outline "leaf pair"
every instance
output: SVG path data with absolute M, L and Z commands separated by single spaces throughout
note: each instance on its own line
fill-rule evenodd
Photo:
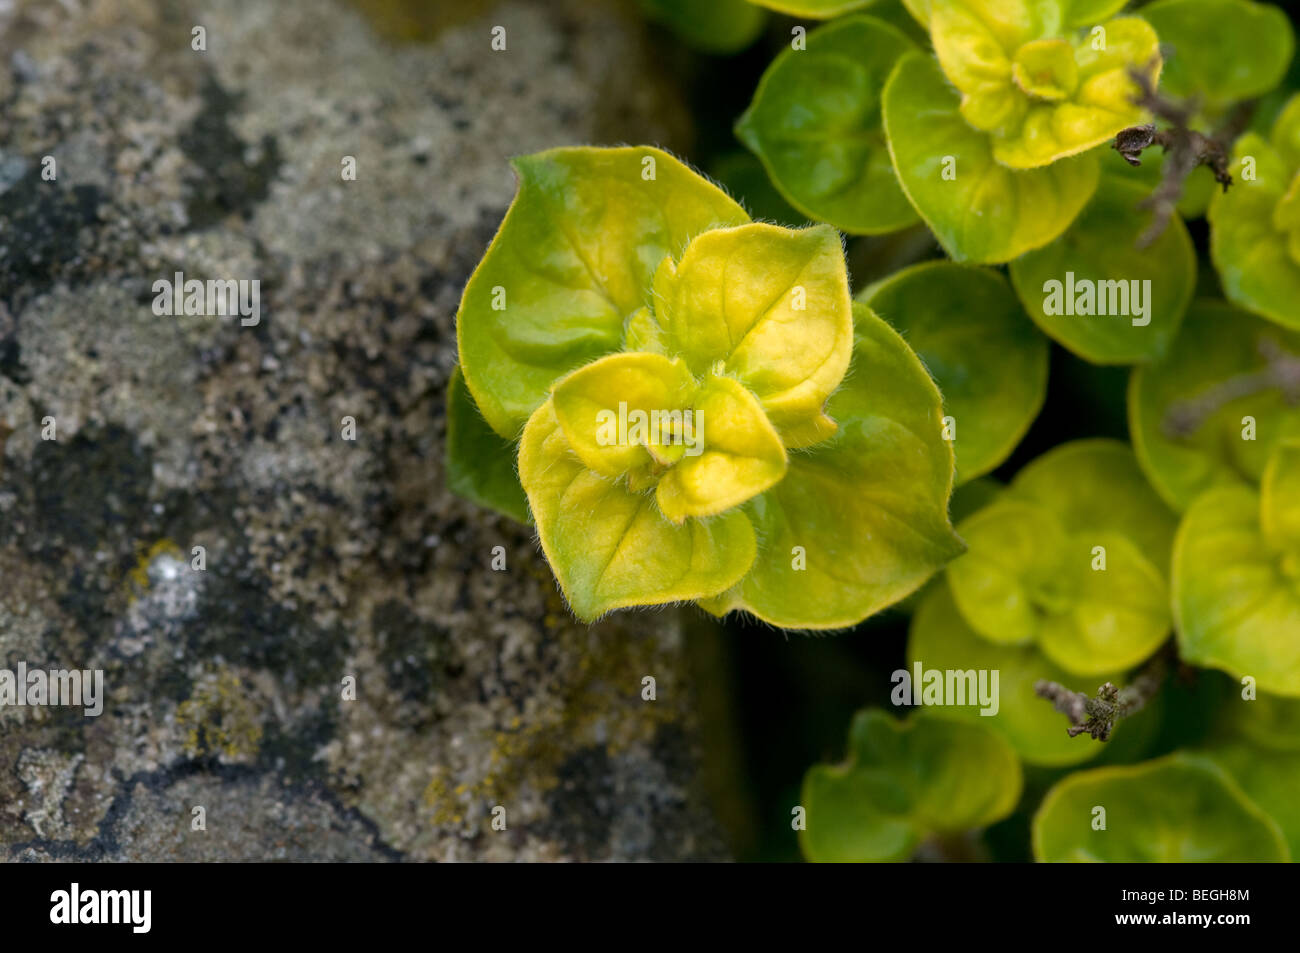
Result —
M 1022 782 L 1020 765 L 1013 751 L 995 734 L 976 726 L 921 716 L 902 723 L 875 709 L 857 713 L 850 729 L 848 759 L 841 765 L 815 765 L 805 775 L 802 801 L 808 815 L 799 839 L 805 856 L 811 861 L 836 862 L 900 861 L 909 858 L 924 837 L 984 827 L 1010 814 L 1019 798 Z
M 1084 676 L 1067 671 L 1049 659 L 1037 644 L 1016 645 L 993 642 L 976 633 L 960 614 L 946 580 L 928 588 L 912 620 L 908 643 L 908 662 L 921 664 L 924 670 L 998 672 L 998 707 L 995 714 L 984 715 L 978 707 L 957 705 L 925 710 L 935 716 L 977 724 L 1000 734 L 1026 763 L 1051 766 L 1074 765 L 1098 756 L 1103 746 L 1067 736 L 1063 722 L 1034 690 L 1039 679 L 1056 682 L 1070 689 L 1091 694 L 1104 681 L 1123 682 L 1122 671 Z M 1116 735 L 1127 732 L 1128 725 L 1122 720 L 1116 729 Z
M 1148 657 L 1166 638 L 1170 627 L 1167 584 L 1161 567 L 1167 565 L 1173 519 L 1145 482 L 1127 446 L 1099 439 L 1063 445 L 1022 470 L 1004 495 L 958 525 L 969 551 L 949 566 L 948 579 L 962 616 L 982 638 L 1004 645 L 1036 644 L 1051 662 L 1079 675 L 1098 675 L 1128 668 Z

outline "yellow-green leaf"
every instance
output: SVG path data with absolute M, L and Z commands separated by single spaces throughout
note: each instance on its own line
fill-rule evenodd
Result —
M 834 431 L 822 411 L 827 399 L 845 375 L 852 349 L 852 314 L 846 267 L 839 233 L 825 225 L 797 231 L 759 223 L 707 232 L 690 243 L 678 263 L 665 258 L 654 278 L 655 312 L 669 339 L 672 353 L 682 356 L 698 377 L 719 366 L 754 392 L 788 447 L 803 446 Z
M 1141 863 L 1229 862 L 1286 862 L 1291 856 L 1279 826 L 1263 812 L 1219 766 L 1203 756 L 1179 753 L 1138 765 L 1090 769 L 1069 775 L 1049 791 L 1033 821 L 1033 850 L 1039 862 L 1118 862 Z M 1097 824 L 1099 806 L 1105 811 L 1105 827 Z
M 664 256 L 679 254 L 692 237 L 710 228 L 748 222 L 746 212 L 718 188 L 668 154 L 649 147 L 605 148 L 576 147 L 556 149 L 514 160 L 520 188 L 494 240 L 466 286 L 457 317 L 459 355 L 469 389 L 488 423 L 501 436 L 514 440 L 531 413 L 545 400 L 553 383 L 565 373 L 619 348 L 626 320 L 650 300 L 650 279 Z
M 1260 690 L 1292 698 L 1300 696 L 1300 593 L 1294 560 L 1289 564 L 1270 548 L 1260 528 L 1260 494 L 1244 485 L 1211 488 L 1196 499 L 1185 515 L 1175 542 L 1172 585 L 1175 621 L 1181 658 L 1190 663 L 1254 678 Z
M 1261 527 L 1266 540 L 1274 551 L 1287 555 L 1300 551 L 1300 442 L 1288 441 L 1275 448 L 1265 469 L 1261 484 Z
M 877 710 L 864 710 L 855 716 L 850 731 L 848 756 L 841 765 L 815 765 L 805 776 L 801 800 L 807 811 L 807 823 L 799 838 L 805 857 L 814 862 L 879 862 L 906 860 L 923 837 L 933 833 L 952 833 L 984 827 L 1010 814 L 1019 798 L 1022 784 L 1021 766 L 1013 751 L 999 736 L 979 726 L 921 716 L 902 723 Z
M 943 440 L 939 393 L 918 359 L 899 336 L 865 306 L 854 304 L 857 332 L 853 363 L 844 385 L 832 396 L 828 409 L 841 427 L 832 439 L 792 456 L 785 479 L 746 505 L 763 547 L 749 574 L 732 591 L 701 604 L 716 615 L 743 609 L 772 624 L 801 630 L 850 626 L 905 597 L 962 550 L 946 515 L 954 468 L 950 442 Z
M 1068 228 L 1096 189 L 1100 165 L 1095 155 L 1080 155 L 1034 169 L 1011 169 L 994 158 L 994 139 L 971 126 L 959 110 L 959 99 L 932 58 L 911 53 L 900 60 L 886 85 L 883 98 L 884 122 L 891 155 L 903 190 L 953 260 L 1001 264 L 1052 241 Z
M 672 524 L 659 510 L 652 493 L 632 493 L 625 484 L 603 477 L 585 467 L 569 446 L 549 400 L 530 417 L 520 444 L 520 475 L 537 526 L 542 548 L 576 616 L 589 622 L 614 609 L 636 605 L 650 605 L 706 598 L 735 585 L 753 562 L 756 546 L 753 528 L 742 511 L 735 510 L 709 520 L 690 520 L 680 525 Z

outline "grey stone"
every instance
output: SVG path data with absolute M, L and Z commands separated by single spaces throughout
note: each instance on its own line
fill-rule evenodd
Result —
M 677 612 L 625 613 L 588 628 L 570 616 L 530 532 L 451 496 L 443 478 L 443 390 L 455 360 L 454 315 L 460 292 L 514 194 L 507 157 L 566 143 L 637 141 L 681 146 L 680 109 L 650 56 L 641 25 L 620 8 L 575 2 L 508 2 L 415 45 L 382 39 L 355 7 L 331 0 L 84 0 L 75 5 L 19 0 L 0 12 L 0 372 L 0 664 L 104 670 L 107 700 L 99 718 L 72 708 L 0 708 L 0 856 L 10 860 L 568 860 L 721 858 L 725 852 L 696 780 L 698 745 Z M 186 277 L 260 280 L 262 321 L 154 315 L 152 284 L 180 270 Z M 508 26 L 508 53 L 489 51 L 493 24 Z M 656 676 L 658 700 L 641 701 L 642 676 Z M 206 27 L 208 51 L 189 48 L 193 25 Z M 508 571 L 488 569 L 495 545 L 506 547 Z M 357 158 L 357 181 L 341 180 L 342 157 Z M 39 178 L 45 155 L 57 160 L 57 180 Z M 192 830 L 193 807 L 205 806 L 207 830 Z M 491 828 L 494 806 L 506 808 L 506 830 Z M 351 416 L 357 439 L 341 439 L 341 419 Z M 50 417 L 58 439 L 41 439 Z

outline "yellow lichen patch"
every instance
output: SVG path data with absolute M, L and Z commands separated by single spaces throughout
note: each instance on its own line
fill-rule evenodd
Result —
M 354 4 L 368 17 L 377 32 L 394 41 L 420 42 L 431 40 L 444 30 L 459 23 L 466 21 L 487 10 L 493 5 L 493 0 L 458 0 L 454 3 L 431 3 L 427 0 L 353 0 Z
M 557 771 L 569 757 L 584 749 L 599 745 L 614 756 L 638 744 L 650 744 L 660 726 L 679 720 L 684 715 L 681 688 L 672 677 L 679 664 L 667 642 L 653 635 L 635 632 L 632 620 L 593 627 L 576 625 L 558 613 L 567 611 L 557 592 L 552 594 L 555 604 L 548 606 L 557 621 L 547 626 L 546 638 L 559 642 L 558 656 L 568 662 L 559 674 L 558 697 L 524 715 L 514 715 L 494 730 L 487 758 L 476 777 L 460 772 L 453 782 L 446 767 L 437 767 L 422 796 L 435 825 L 461 825 L 466 817 L 487 816 L 488 805 L 509 802 L 525 781 L 535 791 L 546 791 L 558 784 Z M 656 700 L 644 700 L 642 680 L 648 675 L 656 678 Z M 647 628 L 660 629 L 663 623 L 655 622 Z
M 237 674 L 227 668 L 202 675 L 196 682 L 190 697 L 177 708 L 177 724 L 185 731 L 184 750 L 189 757 L 196 758 L 215 753 L 231 760 L 251 760 L 257 756 L 263 729 L 258 719 L 258 708 Z
M 137 544 L 137 560 L 135 566 L 128 572 L 128 581 L 132 590 L 132 598 L 148 589 L 150 584 L 148 570 L 153 561 L 161 555 L 167 555 L 183 561 L 185 557 L 177 544 L 168 538 L 164 538 L 157 541 L 147 548 L 142 544 Z

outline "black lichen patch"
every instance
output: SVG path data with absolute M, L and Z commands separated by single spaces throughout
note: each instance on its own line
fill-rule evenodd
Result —
M 607 851 L 613 827 L 616 805 L 613 762 L 604 746 L 592 746 L 577 751 L 563 762 L 557 771 L 558 784 L 544 797 L 550 814 L 544 825 L 543 836 L 557 840 L 563 844 L 567 852 L 581 859 L 600 859 Z
M 274 721 L 267 724 L 261 742 L 259 764 L 268 770 L 272 770 L 293 782 L 311 779 L 325 781 L 327 773 L 324 762 L 317 757 L 319 751 L 335 737 L 337 721 L 335 710 L 328 704 L 307 711 L 292 725 L 284 725 Z
M 116 424 L 102 428 L 84 428 L 69 440 L 43 440 L 35 446 L 31 464 L 37 523 L 46 545 L 83 550 L 108 548 L 115 552 L 131 553 L 147 514 L 149 492 L 152 480 L 152 454 L 138 445 L 130 433 Z
M 371 625 L 378 643 L 378 656 L 390 690 L 402 699 L 419 703 L 426 707 L 437 687 L 450 655 L 450 630 L 443 625 L 421 619 L 407 605 L 395 600 L 389 600 L 375 607 L 372 613 Z
M 0 194 L 0 300 L 15 314 L 26 301 L 44 292 L 56 279 L 75 276 L 79 261 L 77 254 L 79 232 L 98 221 L 98 208 L 106 198 L 99 188 L 89 185 L 78 185 L 70 188 L 42 179 L 39 166 L 33 166 L 24 176 Z
M 652 757 L 665 771 L 667 783 L 665 790 L 679 792 L 680 796 L 654 798 L 651 802 L 653 840 L 649 849 L 649 859 L 655 861 L 680 861 L 683 857 L 683 845 L 675 834 L 683 830 L 698 830 L 701 826 L 698 818 L 692 815 L 691 800 L 685 796 L 694 781 L 696 767 L 689 736 L 679 724 L 666 723 L 658 726 L 652 744 Z M 701 855 L 712 854 L 720 858 L 727 855 L 719 834 L 710 851 L 704 844 L 696 845 Z
M 113 615 L 111 600 L 121 595 L 121 581 L 136 559 L 136 543 L 148 517 L 148 499 L 152 478 L 152 455 L 119 426 L 86 427 L 70 439 L 42 441 L 36 445 L 27 474 L 14 473 L 6 482 L 12 485 L 21 479 L 28 486 L 18 487 L 20 499 L 30 500 L 30 510 L 19 523 L 32 527 L 19 542 L 36 559 L 59 567 L 66 582 L 58 597 L 59 605 L 78 622 L 92 642 L 110 629 Z
M 190 126 L 177 137 L 180 148 L 199 170 L 185 181 L 189 192 L 186 208 L 191 227 L 204 228 L 215 224 L 231 214 L 244 214 L 265 199 L 281 164 L 278 144 L 272 135 L 264 137 L 258 159 L 250 165 L 248 145 L 233 131 L 229 117 L 238 110 L 242 96 L 225 90 L 209 75 L 201 92 L 203 107 Z
M 269 582 L 249 567 L 252 561 L 248 553 L 237 549 L 218 560 L 210 559 L 197 611 L 186 632 L 191 653 L 198 657 L 219 657 L 229 664 L 270 671 L 287 687 L 311 687 L 326 684 L 339 686 L 348 644 L 343 632 L 314 623 L 307 611 L 278 603 L 269 592 Z

